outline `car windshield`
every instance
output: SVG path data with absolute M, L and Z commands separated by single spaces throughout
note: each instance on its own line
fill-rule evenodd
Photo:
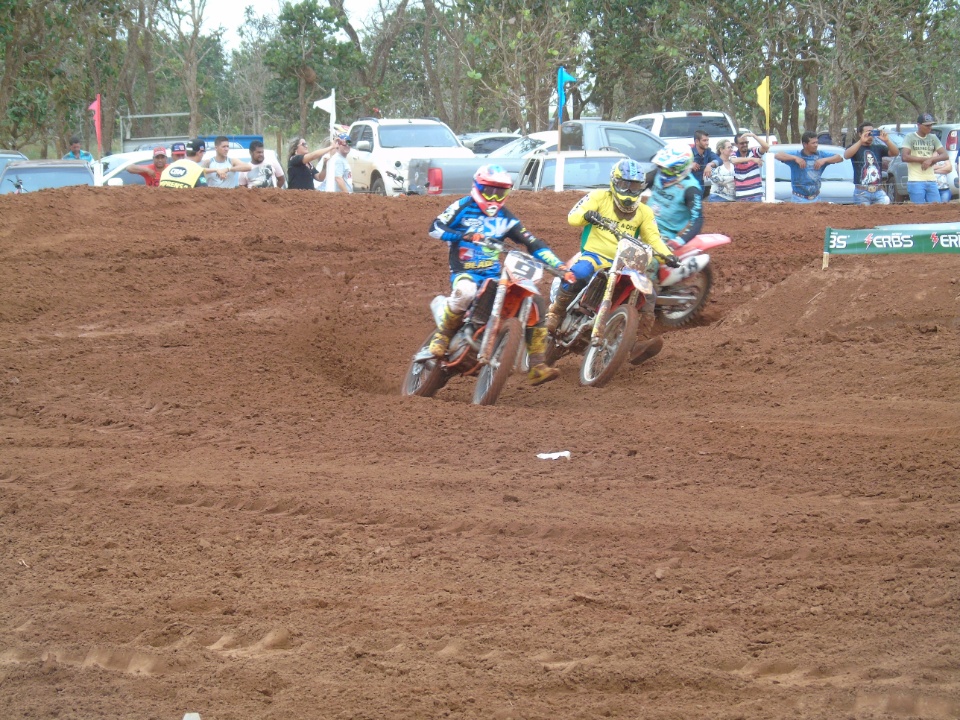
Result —
M 12 161 L 26 159 L 22 156 L 6 156 L 0 155 L 0 173 L 2 173 L 7 164 Z
M 521 157 L 544 145 L 545 141 L 526 136 L 513 141 L 504 145 L 489 153 L 488 158 L 505 157 Z
M 612 157 L 608 158 L 566 158 L 564 164 L 564 189 L 574 188 L 581 189 L 604 188 L 609 185 L 611 168 L 620 158 Z M 545 188 L 553 188 L 556 184 L 556 178 L 557 160 L 547 160 L 544 165 L 542 185 Z
M 381 146 L 385 148 L 426 147 L 457 147 L 459 143 L 455 135 L 449 129 L 442 125 L 426 124 L 380 125 L 379 132 Z
M 92 175 L 87 167 L 53 167 L 7 168 L 0 178 L 0 194 L 10 194 L 16 191 L 15 183 L 20 179 L 24 191 L 29 192 L 43 189 L 58 188 L 79 185 L 93 185 Z
M 688 138 L 692 141 L 696 130 L 705 130 L 711 137 L 716 136 L 730 137 L 736 134 L 734 130 L 727 122 L 723 116 L 707 116 L 690 115 L 681 117 L 664 118 L 659 134 L 660 137 L 669 138 Z

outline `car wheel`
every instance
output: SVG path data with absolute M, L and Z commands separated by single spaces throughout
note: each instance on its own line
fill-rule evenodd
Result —
M 387 195 L 384 182 L 381 177 L 377 176 L 373 181 L 371 188 L 371 193 L 384 196 Z

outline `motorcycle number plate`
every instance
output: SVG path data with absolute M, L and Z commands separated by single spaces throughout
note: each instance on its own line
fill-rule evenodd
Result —
M 514 278 L 535 281 L 542 277 L 542 269 L 537 263 L 531 262 L 526 259 L 521 255 L 513 253 L 509 253 L 504 264 L 509 274 Z

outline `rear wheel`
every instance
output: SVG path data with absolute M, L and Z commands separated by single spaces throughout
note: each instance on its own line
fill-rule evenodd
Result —
M 587 348 L 580 368 L 580 378 L 581 384 L 594 387 L 601 387 L 609 382 L 626 360 L 636 340 L 639 323 L 639 314 L 633 306 L 623 305 L 612 312 L 607 320 L 601 336 L 599 345 L 590 344 Z
M 478 374 L 477 384 L 473 398 L 473 403 L 479 405 L 494 405 L 513 369 L 523 336 L 523 330 L 517 318 L 510 318 L 504 322 L 498 333 L 489 362 L 482 367 Z
M 664 294 L 683 298 L 679 304 L 674 304 L 656 307 L 656 311 L 663 325 L 673 327 L 679 327 L 688 323 L 700 315 L 707 300 L 713 283 L 712 274 L 712 266 L 708 264 L 703 270 L 663 290 Z
M 433 356 L 423 359 L 417 359 L 417 355 L 425 354 L 433 335 L 432 331 L 415 356 L 406 374 L 401 387 L 401 395 L 408 396 L 431 397 L 446 383 L 447 373 L 442 367 L 440 359 Z

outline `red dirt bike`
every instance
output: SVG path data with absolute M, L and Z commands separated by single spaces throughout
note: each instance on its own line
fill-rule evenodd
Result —
M 542 277 L 545 270 L 553 274 L 564 274 L 545 265 L 529 254 L 511 249 L 504 258 L 499 279 L 490 278 L 483 283 L 461 326 L 451 339 L 446 355 L 438 359 L 428 350 L 433 331 L 414 355 L 401 387 L 401 394 L 428 397 L 434 396 L 454 375 L 477 376 L 477 381 L 472 403 L 480 405 L 494 405 L 515 366 L 519 364 L 524 337 L 524 329 L 529 320 L 533 296 L 541 293 L 536 284 Z M 439 294 L 430 304 L 435 321 L 439 324 L 446 298 Z M 503 244 L 489 238 L 483 245 L 504 252 Z
M 682 263 L 679 268 L 670 268 L 662 265 L 658 273 L 656 311 L 660 323 L 672 327 L 679 327 L 688 323 L 700 315 L 707 300 L 713 283 L 712 267 L 706 250 L 732 242 L 730 238 L 721 234 L 699 234 L 680 247 L 673 239 L 666 242 Z
M 552 364 L 566 353 L 583 353 L 580 374 L 581 384 L 600 388 L 610 381 L 629 356 L 637 337 L 639 313 L 645 304 L 656 301 L 656 292 L 652 282 L 644 273 L 654 257 L 665 259 L 640 239 L 622 232 L 614 222 L 604 218 L 597 224 L 612 233 L 619 242 L 610 268 L 596 272 L 580 292 L 573 298 L 555 334 L 548 340 L 547 363 Z M 559 281 L 554 280 L 554 291 L 559 290 Z

